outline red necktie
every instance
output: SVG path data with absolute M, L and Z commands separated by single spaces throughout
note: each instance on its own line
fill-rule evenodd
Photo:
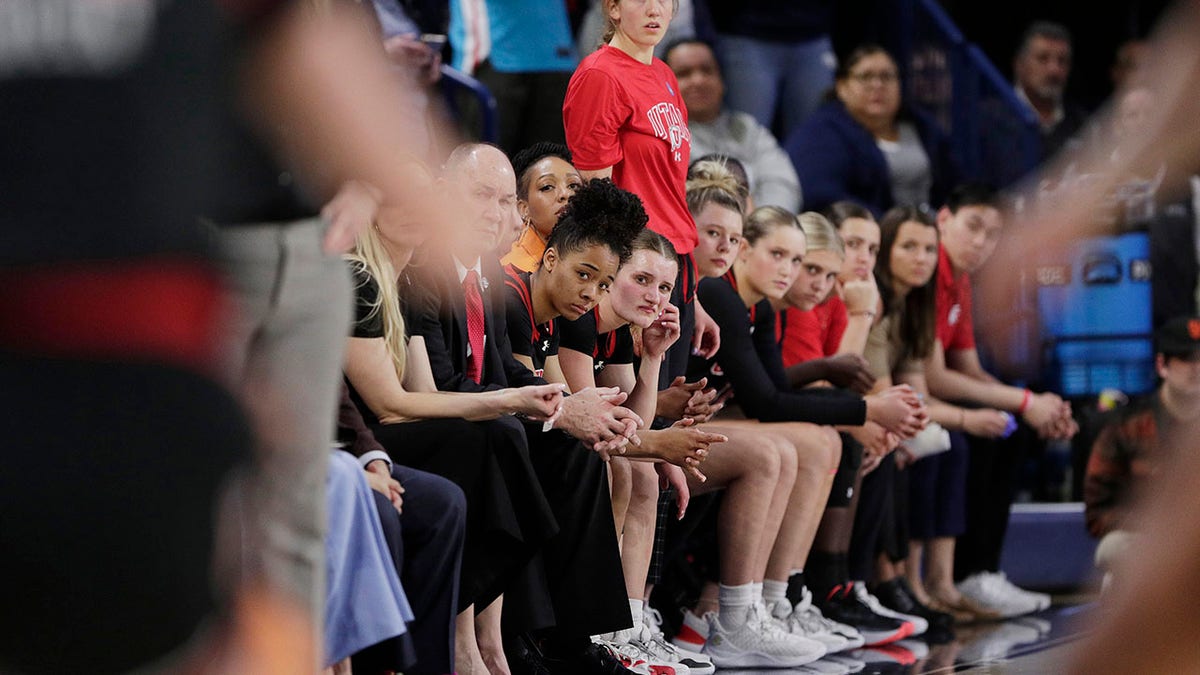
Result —
M 478 274 L 473 270 L 469 270 L 464 278 L 463 283 L 466 302 L 466 309 L 468 340 L 471 352 L 466 365 L 466 375 L 477 383 L 481 382 L 484 354 L 484 346 L 485 324 L 483 302 L 480 290 Z

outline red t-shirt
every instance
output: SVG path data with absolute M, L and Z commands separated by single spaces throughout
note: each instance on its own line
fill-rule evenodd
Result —
M 846 307 L 843 300 L 835 293 L 812 310 L 804 311 L 794 308 L 785 310 L 776 325 L 781 326 L 780 344 L 785 367 L 811 360 L 836 354 L 848 322 Z
M 936 283 L 936 335 L 946 352 L 975 348 L 970 278 L 965 273 L 955 276 L 952 265 L 944 247 L 939 244 L 939 259 Z
M 698 240 L 696 228 L 686 204 L 685 185 L 691 147 L 686 109 L 674 74 L 664 62 L 656 58 L 647 66 L 618 49 L 605 45 L 582 61 L 572 77 L 564 100 L 563 113 L 566 138 L 577 168 L 586 171 L 613 167 L 612 179 L 615 184 L 638 195 L 642 200 L 649 219 L 649 228 L 669 238 L 679 254 L 691 253 Z

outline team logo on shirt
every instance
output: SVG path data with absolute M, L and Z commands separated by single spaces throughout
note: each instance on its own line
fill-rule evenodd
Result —
M 961 306 L 956 303 L 950 309 L 947 320 L 949 325 L 953 326 L 957 324 L 961 315 Z
M 647 111 L 647 116 L 656 136 L 670 144 L 673 155 L 674 161 L 683 161 L 683 155 L 681 149 L 684 142 L 690 143 L 690 133 L 687 127 L 683 122 L 683 115 L 677 106 L 670 102 L 663 102 L 654 106 Z
M 550 348 L 550 342 L 547 338 L 546 340 L 543 340 L 541 350 L 543 352 L 548 352 Z

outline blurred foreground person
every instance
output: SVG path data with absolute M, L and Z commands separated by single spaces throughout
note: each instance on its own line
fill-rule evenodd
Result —
M 1200 592 L 1200 521 L 1192 517 L 1200 501 L 1195 485 L 1200 472 L 1200 453 L 1195 453 L 1196 423 L 1193 419 L 1178 433 L 1160 439 L 1165 448 L 1175 444 L 1178 457 L 1143 510 L 1144 534 L 1140 550 L 1154 553 L 1130 558 L 1120 575 L 1130 581 L 1115 588 L 1111 598 L 1113 611 L 1106 613 L 1076 653 L 1070 673 L 1184 672 L 1200 668 L 1200 645 L 1192 639 L 1200 630 L 1200 617 L 1195 610 L 1195 599 Z M 1200 131 L 1194 123 L 1200 113 L 1200 99 L 1194 96 L 1194 83 L 1200 74 L 1200 50 L 1193 37 L 1200 28 L 1200 4 L 1180 2 L 1163 20 L 1151 42 L 1154 54 L 1146 69 L 1146 84 L 1162 97 L 1138 135 L 1122 139 L 1117 150 L 1126 159 L 1121 170 L 1147 176 L 1163 163 L 1167 168 L 1164 190 L 1178 190 L 1200 162 Z M 1115 148 L 1092 143 L 1078 160 L 1086 173 L 1095 170 L 1095 179 L 1075 185 L 1055 200 L 1053 212 L 1032 208 L 1003 240 L 981 281 L 981 305 L 1002 308 L 1016 291 L 1019 275 L 1011 273 L 1030 252 L 1062 253 L 1075 238 L 1103 232 L 1094 213 L 1122 176 L 1103 167 Z
M 235 73 L 265 137 L 297 166 L 323 167 L 306 187 L 322 199 L 354 176 L 369 180 L 390 198 L 408 204 L 419 191 L 402 158 L 406 142 L 382 57 L 369 48 L 360 18 L 338 11 L 319 19 L 284 2 L 70 2 L 4 4 L 4 18 L 35 29 L 26 40 L 6 41 L 0 63 L 4 213 L 0 218 L 0 421 L 15 453 L 0 476 L 0 545 L 6 552 L 0 570 L 7 586 L 0 619 L 0 670 L 21 672 L 124 671 L 301 672 L 317 667 L 315 612 L 309 601 L 274 592 L 258 575 L 242 580 L 225 620 L 208 622 L 218 604 L 212 583 L 216 503 L 231 469 L 251 452 L 251 430 L 230 393 L 217 384 L 229 305 L 197 215 L 230 212 L 242 195 L 236 171 L 225 171 L 227 144 L 235 141 L 228 88 Z M 321 247 L 337 252 L 346 244 L 346 222 L 335 217 Z M 219 578 L 229 592 L 236 581 L 226 568 Z M 314 521 L 315 542 L 320 545 L 323 524 Z M 304 134 L 283 135 L 279 129 L 304 129 Z M 313 567 L 310 584 L 323 583 Z

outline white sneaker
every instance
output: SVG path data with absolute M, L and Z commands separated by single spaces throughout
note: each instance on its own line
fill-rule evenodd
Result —
M 606 637 L 614 634 L 605 634 L 601 636 L 592 636 L 591 641 L 607 650 L 627 669 L 638 675 L 653 675 L 649 664 L 639 650 L 627 643 L 623 644 L 610 641 Z
M 808 620 L 814 622 L 821 627 L 823 631 L 840 637 L 846 641 L 846 645 L 839 650 L 831 650 L 827 653 L 855 649 L 863 646 L 865 642 L 864 636 L 854 627 L 834 620 L 824 616 L 820 609 L 813 602 L 813 596 L 809 588 L 803 587 L 801 602 L 795 606 L 794 611 L 806 616 Z
M 710 658 L 698 652 L 678 647 L 668 642 L 661 629 L 662 621 L 661 614 L 656 610 L 647 606 L 644 610 L 643 615 L 646 632 L 642 640 L 646 647 L 648 652 L 655 656 L 687 667 L 691 675 L 712 675 L 715 671 L 715 666 Z
M 788 633 L 781 629 L 769 615 L 762 603 L 755 603 L 749 608 L 746 622 L 735 630 L 725 627 L 716 613 L 706 614 L 709 624 L 709 637 L 705 644 L 703 653 L 709 656 L 718 668 L 794 668 L 819 660 L 825 653 L 825 648 L 820 642 Z
M 681 664 L 667 662 L 657 658 L 646 649 L 643 645 L 636 641 L 612 641 L 599 637 L 592 637 L 593 641 L 609 649 L 626 668 L 640 675 L 689 675 L 689 669 Z M 621 633 L 627 631 L 618 631 L 618 640 Z
M 910 622 L 913 626 L 913 633 L 908 637 L 914 637 L 924 634 L 928 629 L 928 621 L 923 617 L 896 612 L 883 606 L 881 602 L 873 595 L 867 591 L 865 583 L 856 580 L 852 585 L 852 591 L 862 604 L 866 605 L 876 614 L 890 618 Z
M 767 607 L 772 617 L 776 619 L 787 632 L 817 641 L 825 646 L 827 655 L 853 648 L 849 639 L 833 631 L 819 611 L 809 603 L 793 607 L 787 599 L 771 603 Z M 863 645 L 861 640 L 854 647 Z
M 672 640 L 674 646 L 694 652 L 701 652 L 709 634 L 709 622 L 704 618 L 698 616 L 686 608 L 683 612 L 683 621 L 679 631 Z
M 992 609 L 1001 614 L 1003 618 L 1011 618 L 1046 609 L 1050 606 L 1051 598 L 1048 594 L 1030 592 L 1013 585 L 1002 572 L 984 572 L 972 575 L 957 585 L 961 593 L 982 606 Z

